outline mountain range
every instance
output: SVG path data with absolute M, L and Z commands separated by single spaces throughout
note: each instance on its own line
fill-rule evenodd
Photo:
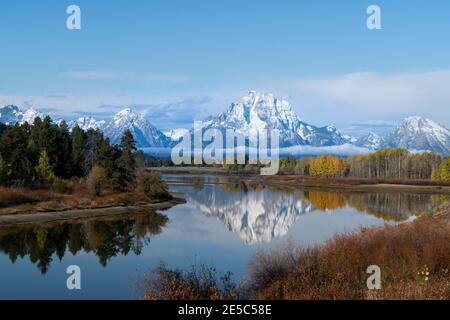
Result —
M 420 151 L 432 151 L 446 155 L 450 155 L 450 130 L 432 120 L 418 116 L 408 117 L 385 137 L 372 133 L 356 138 L 343 134 L 335 127 L 331 125 L 320 127 L 305 122 L 298 117 L 287 100 L 275 98 L 274 94 L 251 91 L 238 102 L 233 103 L 220 114 L 206 118 L 202 123 L 204 129 L 217 129 L 223 132 L 228 129 L 234 129 L 238 133 L 248 136 L 254 131 L 278 129 L 280 133 L 280 147 L 304 146 L 319 147 L 342 146 L 348 145 L 364 148 L 372 151 L 387 147 L 400 147 Z M 67 122 L 70 130 L 77 125 L 84 130 L 92 128 L 101 130 L 114 144 L 119 143 L 122 133 L 128 129 L 133 133 L 139 148 L 170 148 L 186 134 L 193 134 L 193 130 L 183 129 L 176 129 L 164 132 L 155 127 L 143 114 L 133 112 L 129 107 L 115 114 L 112 118 L 104 120 L 97 120 L 89 115 Z M 0 106 L 0 122 L 7 124 L 22 123 L 27 122 L 32 123 L 35 117 L 43 117 L 42 113 L 32 108 L 24 111 L 15 105 Z

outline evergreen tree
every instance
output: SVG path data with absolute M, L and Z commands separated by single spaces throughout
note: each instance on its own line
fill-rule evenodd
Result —
M 120 180 L 124 187 L 129 187 L 129 185 L 133 183 L 135 179 L 136 163 L 135 159 L 134 154 L 136 150 L 136 143 L 132 134 L 128 129 L 124 133 L 121 139 L 120 148 L 121 153 L 119 158 L 117 159 L 116 164 L 118 171 L 120 174 Z
M 31 181 L 33 177 L 33 168 L 27 156 L 27 149 L 29 134 L 29 132 L 26 127 L 16 124 L 15 126 L 7 128 L 0 138 L 0 153 L 2 154 L 3 160 L 9 168 L 10 175 L 9 176 L 10 180 L 23 181 Z
M 60 177 L 65 178 L 70 178 L 72 173 L 72 144 L 71 137 L 69 133 L 67 124 L 63 121 L 56 129 L 57 146 L 56 153 L 54 168 L 55 174 Z
M 84 152 L 84 161 L 83 165 L 85 174 L 89 173 L 94 165 L 97 157 L 100 144 L 103 138 L 103 136 L 99 130 L 89 129 L 86 133 L 85 147 Z
M 83 163 L 84 165 L 85 142 L 86 136 L 83 130 L 77 125 L 72 130 L 72 155 L 71 159 L 72 169 L 72 175 L 79 177 L 84 176 L 85 173 Z
M 8 169 L 7 165 L 3 159 L 2 155 L 0 153 L 0 184 L 2 184 L 6 182 L 8 177 Z
M 55 176 L 53 172 L 52 166 L 50 164 L 49 158 L 46 151 L 42 149 L 39 159 L 39 163 L 37 167 L 35 168 L 38 179 L 42 182 L 53 182 Z

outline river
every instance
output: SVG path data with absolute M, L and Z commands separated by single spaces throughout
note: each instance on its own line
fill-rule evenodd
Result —
M 115 217 L 107 217 L 29 226 L 0 228 L 0 299 L 139 299 L 139 281 L 144 273 L 156 268 L 162 260 L 170 267 L 185 268 L 196 263 L 206 263 L 215 266 L 221 272 L 232 271 L 235 281 L 245 276 L 248 263 L 256 252 L 281 246 L 289 241 L 301 245 L 322 243 L 336 234 L 354 231 L 358 228 L 400 223 L 411 220 L 421 213 L 431 210 L 440 203 L 440 196 L 398 192 L 379 192 L 319 191 L 306 188 L 293 191 L 274 190 L 250 183 L 245 178 L 181 175 L 167 175 L 163 178 L 168 182 L 171 191 L 184 193 L 187 202 L 164 211 Z M 78 265 L 81 271 L 81 290 L 68 290 L 66 268 L 71 265 Z

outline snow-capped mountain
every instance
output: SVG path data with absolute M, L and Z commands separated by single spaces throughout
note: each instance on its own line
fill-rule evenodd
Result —
M 209 117 L 203 121 L 203 129 L 218 129 L 222 131 L 229 129 L 236 130 L 236 133 L 245 135 L 247 137 L 262 130 L 267 130 L 278 129 L 280 133 L 280 147 L 286 147 L 298 145 L 324 146 L 341 145 L 348 142 L 339 132 L 334 126 L 318 127 L 305 123 L 298 118 L 288 101 L 275 98 L 273 94 L 250 91 L 240 102 L 231 104 L 225 112 L 215 117 Z
M 356 146 L 365 148 L 374 151 L 372 150 L 377 150 L 383 148 L 385 144 L 385 142 L 383 138 L 377 134 L 372 132 L 369 133 L 357 139 L 354 143 Z
M 247 244 L 254 244 L 264 242 L 269 242 L 276 237 L 281 237 L 287 234 L 290 228 L 300 216 L 315 209 L 310 202 L 305 199 L 292 194 L 282 193 L 276 193 L 266 190 L 257 191 L 253 190 L 249 190 L 245 193 L 237 192 L 224 192 L 218 188 L 206 188 L 201 192 L 197 192 L 188 188 L 185 193 L 187 201 L 208 217 L 214 217 L 221 221 L 230 231 L 234 232 Z
M 6 124 L 13 124 L 17 123 L 21 124 L 27 122 L 31 125 L 33 123 L 35 118 L 38 117 L 43 118 L 43 114 L 32 108 L 30 108 L 24 111 L 15 105 L 8 105 L 0 107 L 0 122 Z
M 130 130 L 134 137 L 138 148 L 144 148 L 157 147 L 164 148 L 169 146 L 171 142 L 170 138 L 165 135 L 155 127 L 141 114 L 134 113 L 131 109 L 127 108 L 117 113 L 111 120 L 109 120 L 103 125 L 101 129 L 106 137 L 110 139 L 111 143 L 116 144 L 120 143 L 120 140 L 124 131 Z
M 171 139 L 171 140 L 175 142 L 177 141 L 184 136 L 188 134 L 189 134 L 189 130 L 184 128 L 180 128 L 178 129 L 174 129 L 169 131 L 165 131 L 164 134 Z
M 432 151 L 446 155 L 450 154 L 450 130 L 443 126 L 429 119 L 418 116 L 413 116 L 407 118 L 386 137 L 386 146 L 391 147 L 399 147 L 411 150 Z
M 82 130 L 94 129 L 94 130 L 98 129 L 102 130 L 106 123 L 106 121 L 104 120 L 97 121 L 96 119 L 91 116 L 87 116 L 85 117 L 81 117 L 68 123 L 68 127 L 71 129 L 78 125 Z

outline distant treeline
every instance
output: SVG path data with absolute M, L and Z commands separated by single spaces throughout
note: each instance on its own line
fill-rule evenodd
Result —
M 314 157 L 303 157 L 299 159 L 292 157 L 288 157 L 280 159 L 280 168 L 282 172 L 315 177 L 335 178 L 346 177 L 372 179 L 425 179 L 450 181 L 450 157 L 445 158 L 435 153 L 430 152 L 416 153 L 412 153 L 405 149 L 397 148 L 393 149 L 383 149 L 367 155 L 358 155 L 345 158 L 332 155 L 325 155 Z

